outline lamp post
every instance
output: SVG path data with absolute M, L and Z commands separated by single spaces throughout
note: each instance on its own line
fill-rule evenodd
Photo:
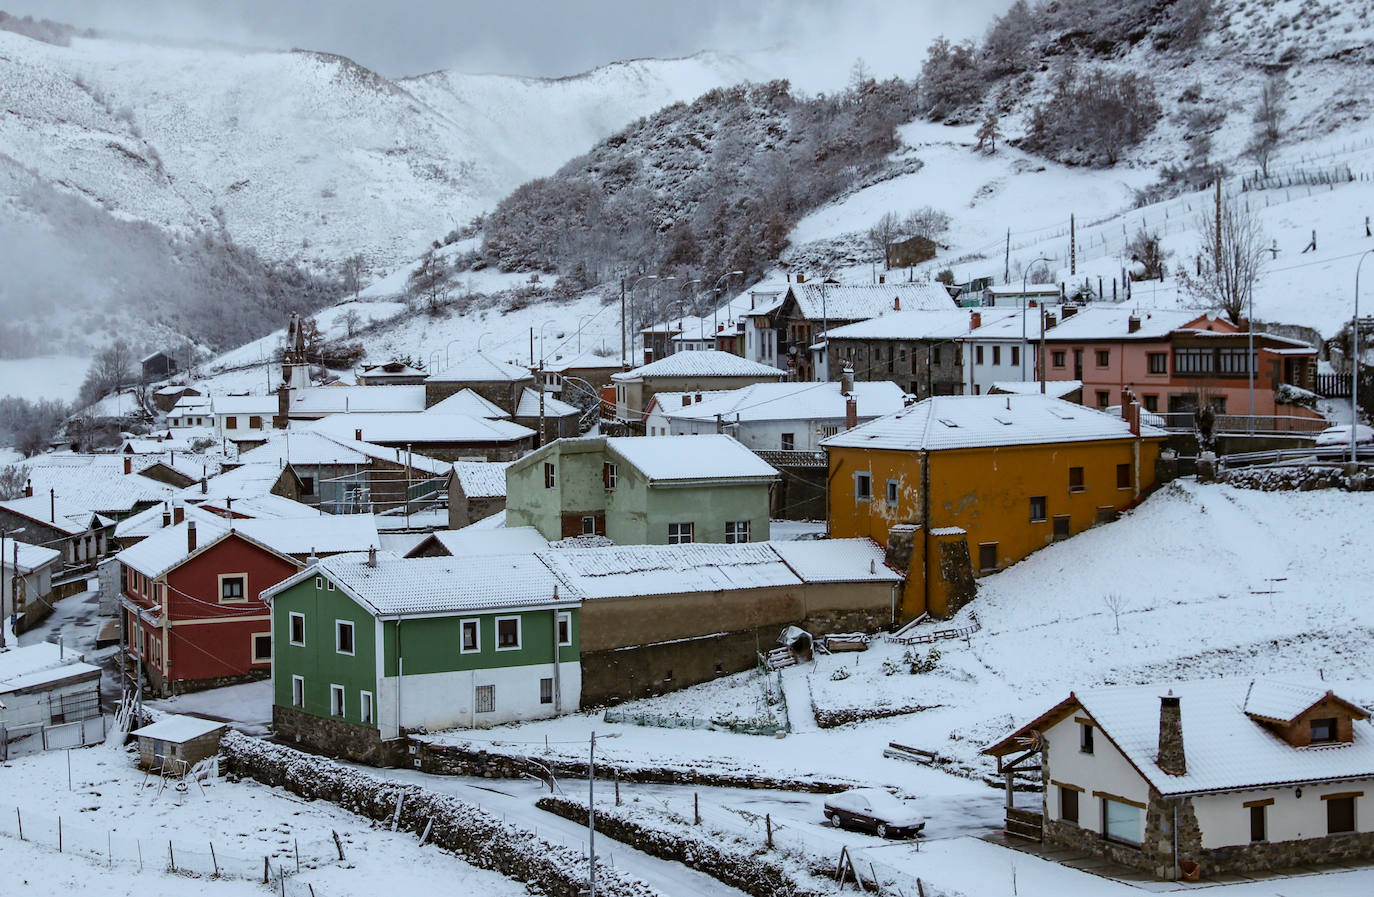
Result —
M 687 300 L 684 295 L 680 295 L 677 301 L 679 314 L 679 328 L 681 332 L 681 337 L 685 339 L 685 304 Z M 701 278 L 693 278 L 686 281 L 681 285 L 683 293 L 693 284 L 702 284 Z M 698 315 L 698 332 L 700 332 L 701 319 Z M 692 307 L 696 308 L 696 303 L 694 302 Z
M 452 344 L 458 340 L 455 338 L 447 343 L 444 351 L 445 369 L 447 369 L 451 364 L 449 357 L 449 351 Z
M 1350 460 L 1353 465 L 1357 459 L 1358 396 L 1359 376 L 1359 283 L 1361 265 L 1369 255 L 1374 254 L 1374 249 L 1369 249 L 1362 254 L 1357 265 L 1355 281 L 1354 308 L 1354 316 L 1352 320 L 1352 378 L 1350 452 Z
M 715 283 L 713 288 L 713 292 L 717 292 L 721 290 L 721 282 L 732 276 L 743 276 L 744 273 L 741 269 L 727 272 L 719 277 Z M 718 329 L 718 322 L 717 317 L 718 311 L 718 307 L 713 307 L 713 335 Z
M 1248 381 L 1249 417 L 1247 432 L 1254 435 L 1256 362 L 1253 338 L 1254 334 L 1253 300 L 1254 280 L 1258 275 L 1258 260 L 1265 252 L 1276 251 L 1263 246 L 1252 255 L 1253 275 L 1246 284 L 1247 296 L 1247 359 Z
M 482 339 L 486 336 L 490 334 L 490 331 L 483 331 L 479 336 L 476 351 L 479 354 L 481 354 Z
M 595 317 L 595 313 L 589 313 L 580 316 L 577 331 L 577 351 L 580 355 L 581 350 L 580 345 L 580 338 L 584 323 L 587 319 Z
M 549 319 L 542 323 L 539 330 L 539 367 L 542 369 L 545 358 L 544 341 L 544 328 L 549 324 L 555 324 L 558 322 L 554 319 Z
M 631 330 L 630 335 L 630 342 L 631 354 L 633 350 L 633 343 L 637 333 L 636 325 L 638 317 L 634 294 L 639 284 L 645 280 L 657 280 L 660 275 L 654 274 L 645 274 L 636 279 L 629 289 L 631 318 L 630 325 Z
M 1040 262 L 1048 263 L 1053 260 L 1046 257 L 1037 257 L 1023 271 L 1023 287 L 1021 296 L 1022 310 L 1022 339 L 1020 353 L 1020 381 L 1025 382 L 1025 376 L 1027 345 L 1026 316 L 1028 304 L 1026 294 L 1028 277 L 1034 265 Z

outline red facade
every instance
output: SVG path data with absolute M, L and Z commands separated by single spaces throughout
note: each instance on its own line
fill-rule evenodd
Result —
M 301 565 L 232 533 L 152 582 L 128 567 L 125 572 L 125 593 L 131 602 L 146 610 L 142 615 L 126 609 L 131 657 L 142 657 L 149 679 L 165 693 L 218 684 L 231 679 L 266 675 L 270 670 L 270 610 L 258 597 L 262 591 L 296 573 Z

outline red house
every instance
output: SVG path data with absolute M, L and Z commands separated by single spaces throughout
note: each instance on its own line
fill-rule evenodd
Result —
M 123 576 L 122 612 L 126 667 L 131 674 L 140 674 L 154 691 L 164 696 L 267 677 L 271 671 L 272 640 L 269 608 L 258 598 L 262 591 L 302 570 L 309 557 L 364 550 L 379 543 L 371 514 L 294 519 L 225 520 L 222 525 L 205 521 L 178 521 L 119 553 Z

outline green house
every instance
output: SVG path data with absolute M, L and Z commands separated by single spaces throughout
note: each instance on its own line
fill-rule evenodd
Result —
M 507 467 L 507 526 L 534 526 L 549 540 L 586 535 L 603 535 L 618 544 L 740 543 L 769 540 L 769 492 L 778 478 L 777 471 L 729 435 L 559 438 Z
M 559 596 L 558 578 L 533 554 L 472 557 L 404 558 L 376 550 L 328 557 L 262 593 L 271 606 L 273 639 L 273 720 L 277 736 L 366 762 L 393 760 L 405 732 L 484 726 L 553 716 L 578 709 L 580 700 L 579 601 Z

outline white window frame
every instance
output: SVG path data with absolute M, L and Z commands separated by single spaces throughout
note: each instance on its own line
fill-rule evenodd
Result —
M 507 651 L 516 651 L 521 650 L 523 643 L 522 618 L 518 615 L 509 615 L 495 617 L 495 638 L 496 642 L 494 650 L 498 652 Z M 501 626 L 502 622 L 514 620 L 516 624 L 516 644 L 512 646 L 501 646 Z
M 317 575 L 315 578 L 315 586 L 316 590 L 323 590 L 324 587 L 323 582 L 323 577 Z
M 346 690 L 344 686 L 335 683 L 331 683 L 330 688 L 330 717 L 335 718 L 342 719 L 346 718 Z
M 336 585 L 332 579 L 326 579 L 326 589 L 329 591 L 336 591 Z
M 289 644 L 295 646 L 305 646 L 307 633 L 306 628 L 306 617 L 304 613 L 298 612 L 288 612 L 288 636 Z M 301 637 L 299 641 L 295 637 L 295 621 L 299 618 Z
M 853 476 L 854 478 L 854 492 L 855 500 L 859 502 L 871 502 L 873 494 L 872 489 L 872 475 L 870 471 L 856 471 Z M 867 482 L 867 494 L 861 496 L 859 486 L 860 481 Z
M 559 612 L 556 618 L 556 625 L 558 633 L 558 647 L 567 647 L 572 645 L 572 614 L 569 612 Z M 567 630 L 567 638 L 565 641 L 562 636 L 562 629 L 565 622 Z
M 217 575 L 217 593 L 219 604 L 241 604 L 246 603 L 250 600 L 249 593 L 249 575 L 247 571 L 221 574 Z M 225 599 L 224 594 L 224 585 L 226 580 L 242 579 L 243 597 L 234 599 Z
M 348 656 L 354 656 L 356 649 L 356 629 L 355 624 L 351 621 L 347 620 L 335 619 L 335 631 L 336 653 Z M 348 628 L 350 632 L 350 639 L 353 645 L 352 649 L 346 651 L 342 649 L 342 642 L 341 635 L 344 627 Z
M 751 520 L 725 521 L 725 543 L 730 544 L 745 544 L 751 542 Z
M 460 654 L 475 654 L 481 652 L 481 643 L 480 618 L 460 619 Z M 468 624 L 472 625 L 475 634 L 474 647 L 470 648 L 464 647 L 464 631 Z
M 375 724 L 375 704 L 373 692 L 365 691 L 360 691 L 360 721 L 365 724 Z
M 291 698 L 293 707 L 304 708 L 305 704 L 305 680 L 303 676 L 293 674 L 291 678 L 292 686 Z
M 668 529 L 667 544 L 691 544 L 695 542 L 695 529 L 694 522 L 669 522 Z M 682 538 L 683 534 L 682 527 L 686 527 L 686 540 Z M 674 535 L 674 527 L 679 527 L 678 532 Z
M 554 702 L 553 677 L 544 677 L 540 679 L 540 705 L 552 705 Z M 545 697 L 546 692 L 548 696 L 546 701 Z M 547 682 L 547 692 L 545 690 Z
M 898 480 L 894 479 L 887 479 L 885 487 L 885 496 L 886 504 L 890 507 L 895 507 L 898 505 L 900 496 L 900 485 Z
M 612 491 L 618 487 L 618 465 L 614 462 L 605 462 L 603 470 L 604 476 L 604 489 Z
M 270 663 L 271 659 L 271 647 L 272 645 L 270 632 L 259 632 L 250 635 L 250 652 L 253 664 L 266 663 Z M 266 637 L 268 641 L 269 652 L 267 656 L 261 656 L 258 652 L 258 639 Z

